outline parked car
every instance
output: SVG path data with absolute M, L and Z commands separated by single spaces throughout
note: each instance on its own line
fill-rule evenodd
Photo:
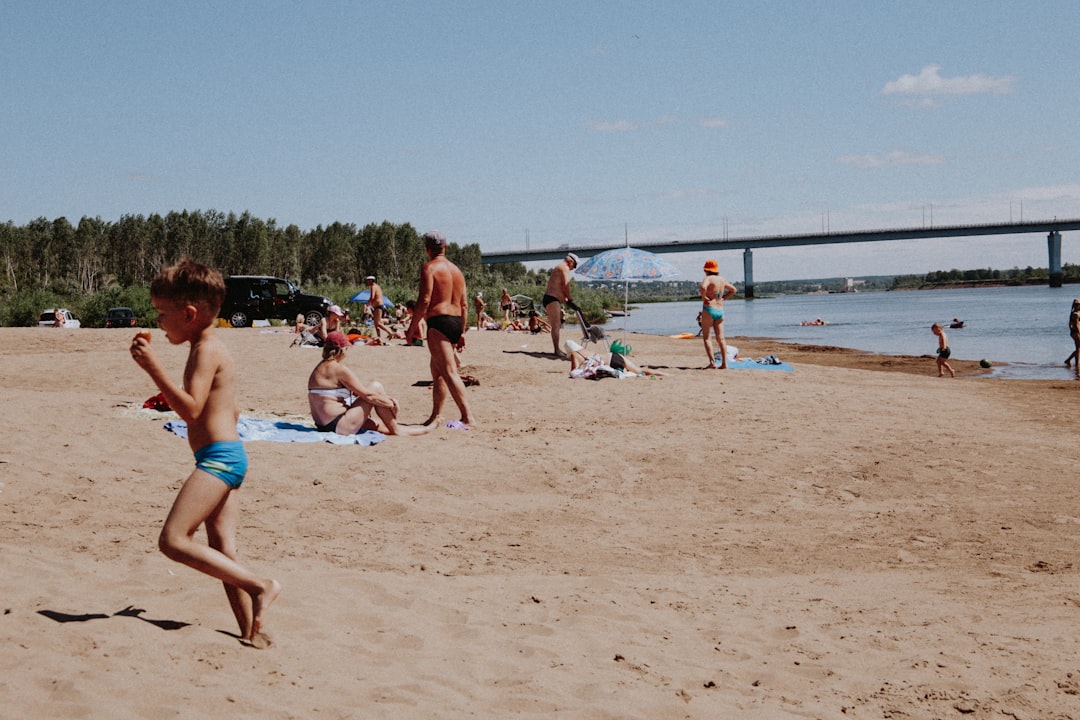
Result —
M 126 307 L 114 307 L 107 310 L 105 321 L 105 328 L 128 328 L 135 327 L 137 323 L 137 319 L 133 309 Z
M 232 327 L 246 327 L 251 325 L 253 320 L 264 320 L 275 319 L 292 321 L 299 315 L 303 315 L 308 325 L 318 325 L 328 314 L 332 301 L 327 297 L 303 293 L 297 286 L 287 280 L 269 276 L 246 276 L 234 275 L 225 279 L 226 295 L 218 316 L 227 319 Z
M 51 308 L 43 311 L 40 315 L 37 323 L 38 327 L 61 327 L 74 329 L 81 327 L 81 323 L 67 308 Z

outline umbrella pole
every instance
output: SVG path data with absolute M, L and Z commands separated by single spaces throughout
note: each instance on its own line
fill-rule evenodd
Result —
M 628 290 L 628 278 L 624 280 L 624 298 L 623 345 L 625 346 L 627 342 Z M 628 224 L 624 222 L 624 236 L 625 246 L 629 254 L 628 228 Z
M 623 336 L 623 343 L 625 347 L 627 339 L 628 295 L 628 280 L 624 280 L 624 295 Z

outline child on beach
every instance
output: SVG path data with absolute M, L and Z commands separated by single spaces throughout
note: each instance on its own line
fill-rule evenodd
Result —
M 1077 372 L 1080 373 L 1080 299 L 1073 299 L 1070 310 L 1068 324 L 1070 335 L 1074 343 L 1074 350 L 1067 358 L 1065 362 L 1066 367 L 1069 367 L 1071 362 L 1075 361 Z
M 176 384 L 167 375 L 151 346 L 151 333 L 139 332 L 129 346 L 133 360 L 149 375 L 173 410 L 187 423 L 189 444 L 195 454 L 195 469 L 181 487 L 159 536 L 159 548 L 167 557 L 222 581 L 233 613 L 239 625 L 241 642 L 254 647 L 267 647 L 270 641 L 263 631 L 265 612 L 282 590 L 277 580 L 258 576 L 237 562 L 236 532 L 239 521 L 239 489 L 247 468 L 247 455 L 237 433 L 238 408 L 234 392 L 234 365 L 230 353 L 214 331 L 216 317 L 226 292 L 222 276 L 216 271 L 185 258 L 175 265 L 163 268 L 150 284 L 151 302 L 157 312 L 157 322 L 171 344 L 191 344 L 181 386 Z M 204 522 L 209 545 L 196 542 L 193 536 Z
M 938 337 L 937 361 L 938 377 L 943 377 L 943 371 L 947 370 L 950 376 L 954 378 L 955 374 L 952 367 L 947 361 L 951 354 L 951 350 L 948 345 L 947 336 L 940 323 L 934 323 L 931 328 L 932 333 Z

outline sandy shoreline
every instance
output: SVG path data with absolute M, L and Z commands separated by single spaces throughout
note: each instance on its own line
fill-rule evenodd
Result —
M 137 408 L 155 390 L 127 356 L 125 331 L 0 328 L 2 567 L 4 594 L 0 675 L 5 717 L 163 718 L 204 716 L 441 718 L 526 716 L 591 718 L 868 717 L 1080 718 L 1080 648 L 1073 637 L 1080 606 L 1076 553 L 1080 540 L 1080 505 L 1072 415 L 1080 383 L 981 379 L 976 363 L 956 362 L 957 380 L 937 379 L 932 357 L 893 357 L 733 337 L 745 356 L 777 354 L 796 370 L 704 372 L 701 342 L 632 334 L 635 361 L 664 369 L 668 378 L 589 381 L 567 379 L 568 364 L 548 358 L 549 338 L 497 332 L 470 333 L 464 362 L 481 384 L 468 390 L 480 428 L 388 440 L 372 447 L 254 442 L 243 494 L 242 554 L 251 566 L 276 576 L 286 589 L 267 619 L 275 647 L 259 652 L 239 645 L 221 586 L 164 558 L 156 551 L 156 534 L 192 459 L 185 442 L 162 429 L 163 417 Z M 243 368 L 238 387 L 242 412 L 262 417 L 305 418 L 304 382 L 319 353 L 288 347 L 291 336 L 250 330 L 221 330 Z M 349 363 L 363 379 L 378 378 L 398 400 L 406 423 L 420 422 L 430 410 L 426 349 L 392 346 L 351 350 Z M 178 376 L 185 356 L 155 329 L 155 344 Z

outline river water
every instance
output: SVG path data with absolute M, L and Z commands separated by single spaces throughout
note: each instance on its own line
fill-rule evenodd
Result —
M 970 289 L 791 295 L 725 302 L 725 331 L 728 336 L 768 337 L 788 342 L 853 348 L 882 354 L 911 355 L 934 354 L 938 341 L 928 329 L 933 322 L 943 323 L 954 358 L 974 360 L 987 359 L 995 363 L 995 376 L 1017 379 L 1077 379 L 1074 371 L 1064 368 L 1064 360 L 1074 347 L 1067 328 L 1070 305 L 1079 288 L 1050 288 L 1045 285 Z M 627 331 L 664 335 L 698 331 L 696 317 L 701 302 L 650 303 L 634 307 L 628 318 L 613 317 L 604 328 L 610 333 L 620 333 L 625 319 Z M 823 326 L 804 326 L 799 323 L 820 318 L 828 322 Z M 961 330 L 947 327 L 955 317 L 965 322 Z

